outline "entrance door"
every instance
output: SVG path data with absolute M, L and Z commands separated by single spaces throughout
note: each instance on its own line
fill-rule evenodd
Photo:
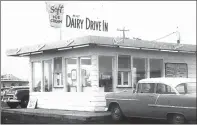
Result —
M 99 56 L 99 87 L 104 89 L 102 90 L 105 92 L 113 92 L 113 85 L 114 71 L 114 67 L 113 69 L 114 65 L 113 61 L 114 57 L 112 56 Z

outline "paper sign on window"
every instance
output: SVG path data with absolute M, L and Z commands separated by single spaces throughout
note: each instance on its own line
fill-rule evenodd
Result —
M 188 73 L 187 64 L 181 63 L 166 63 L 165 68 L 165 73 L 166 77 L 182 77 L 187 78 L 188 77 Z
M 38 100 L 34 98 L 30 98 L 27 108 L 35 109 L 36 107 L 37 101 Z
M 77 73 L 76 69 L 73 69 L 71 72 L 71 78 L 72 80 L 76 80 L 77 78 Z

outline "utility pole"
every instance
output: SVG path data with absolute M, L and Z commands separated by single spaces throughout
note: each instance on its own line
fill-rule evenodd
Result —
M 123 33 L 123 37 L 122 38 L 124 44 L 124 40 L 127 39 L 128 39 L 125 35 L 125 31 L 129 31 L 130 30 L 126 30 L 124 26 L 123 29 L 117 29 L 117 31 L 122 31 Z
M 178 27 L 177 28 L 177 32 L 176 30 L 177 36 L 177 44 L 180 44 L 180 33 Z

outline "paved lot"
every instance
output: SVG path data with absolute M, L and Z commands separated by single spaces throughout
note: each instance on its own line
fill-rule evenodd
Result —
M 71 111 L 56 110 L 42 109 L 22 109 L 19 107 L 16 108 L 18 109 L 10 109 L 6 104 L 2 102 L 1 105 L 2 106 L 1 113 L 1 118 L 2 123 L 21 124 L 25 123 L 26 124 L 35 124 L 40 123 L 40 124 L 44 123 L 45 124 L 49 123 L 54 124 L 64 123 L 67 124 L 72 123 L 77 124 L 77 123 L 81 124 L 85 123 L 87 124 L 91 123 L 102 124 L 117 124 L 111 120 L 110 113 L 108 112 L 96 112 L 98 113 L 93 112 L 89 112 Z M 118 123 L 119 124 L 164 124 L 167 122 L 162 121 L 147 119 L 125 119 L 125 120 Z

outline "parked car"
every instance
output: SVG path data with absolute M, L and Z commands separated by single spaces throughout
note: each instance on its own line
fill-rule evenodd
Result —
M 117 93 L 111 93 L 106 95 L 106 110 L 111 112 L 112 119 L 117 121 L 121 120 L 125 117 L 136 117 L 145 118 L 160 119 L 164 119 L 172 123 L 186 123 L 190 121 L 196 122 L 196 79 L 182 78 L 150 78 L 141 80 L 137 83 L 137 87 L 135 91 L 125 91 Z
M 6 93 L 8 89 L 9 91 L 9 87 L 3 87 L 5 88 L 1 88 L 1 101 L 3 97 L 3 95 L 7 94 Z
M 25 86 L 21 86 L 17 87 L 11 87 L 5 95 L 4 95 L 2 100 L 7 103 L 7 105 L 11 108 L 15 108 L 20 105 L 22 109 L 23 108 L 26 108 L 29 100 L 29 87 Z

